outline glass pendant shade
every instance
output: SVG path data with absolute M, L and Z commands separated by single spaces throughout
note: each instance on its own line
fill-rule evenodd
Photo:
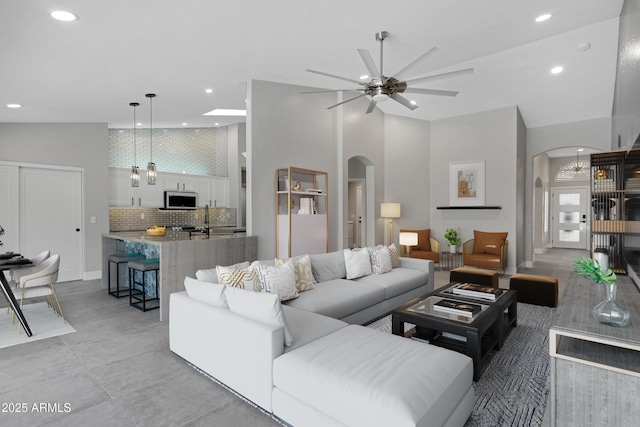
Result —
M 147 165 L 147 184 L 150 185 L 155 185 L 156 183 L 156 167 L 155 163 L 151 162 L 150 161 Z
M 156 95 L 150 93 L 145 95 L 149 100 L 150 104 L 150 160 L 147 165 L 147 185 L 156 185 L 156 166 L 153 162 L 153 138 L 152 115 L 152 100 Z
M 140 177 L 138 166 L 136 164 L 136 122 L 136 115 L 135 108 L 140 104 L 135 102 L 128 104 L 133 107 L 134 112 L 133 117 L 133 135 L 134 157 L 134 164 L 131 168 L 131 187 L 139 187 Z

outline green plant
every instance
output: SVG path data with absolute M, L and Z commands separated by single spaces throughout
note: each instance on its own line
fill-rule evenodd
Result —
M 452 228 L 448 228 L 445 232 L 444 237 L 449 243 L 450 245 L 454 245 L 457 246 L 461 244 L 461 238 L 457 235 L 460 230 L 458 227 L 458 232 Z
M 574 263 L 574 270 L 578 275 L 586 278 L 600 284 L 613 284 L 616 280 L 616 274 L 610 269 L 605 270 L 597 260 L 585 257 L 580 257 Z
M 0 228 L 0 236 L 4 235 L 5 231 L 1 225 Z M 3 246 L 3 244 L 1 240 L 0 241 L 0 246 Z

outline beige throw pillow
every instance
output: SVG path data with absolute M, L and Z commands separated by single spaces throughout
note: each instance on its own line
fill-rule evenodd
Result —
M 290 259 L 293 260 L 295 271 L 295 282 L 298 292 L 302 292 L 314 289 L 315 280 L 312 271 L 310 255 L 303 255 L 305 256 Z M 276 258 L 275 261 L 276 266 L 284 265 L 288 260 Z
M 254 267 L 249 267 L 242 269 L 231 267 L 216 266 L 216 269 L 219 283 L 234 287 L 258 292 L 262 291 L 262 289 L 259 278 Z

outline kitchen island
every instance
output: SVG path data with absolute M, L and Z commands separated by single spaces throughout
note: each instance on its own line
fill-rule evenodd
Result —
M 132 253 L 144 254 L 146 258 L 159 258 L 159 317 L 161 321 L 167 320 L 169 315 L 169 294 L 184 290 L 184 280 L 185 276 L 195 277 L 195 272 L 199 269 L 208 269 L 213 268 L 217 265 L 229 265 L 244 261 L 254 261 L 257 256 L 257 236 L 246 236 L 242 233 L 230 234 L 195 234 L 182 231 L 174 231 L 168 229 L 166 235 L 161 237 L 148 236 L 145 231 L 128 231 L 107 233 L 102 235 L 102 286 L 107 292 L 108 286 L 109 268 L 108 257 L 113 254 Z M 126 283 L 126 268 L 122 268 L 120 283 Z M 115 282 L 115 265 L 112 270 L 114 284 Z

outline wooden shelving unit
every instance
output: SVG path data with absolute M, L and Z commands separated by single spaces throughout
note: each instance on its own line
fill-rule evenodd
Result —
M 328 174 L 324 172 L 288 166 L 276 169 L 276 257 L 281 258 L 287 258 L 299 255 L 309 254 L 324 253 L 328 252 Z

